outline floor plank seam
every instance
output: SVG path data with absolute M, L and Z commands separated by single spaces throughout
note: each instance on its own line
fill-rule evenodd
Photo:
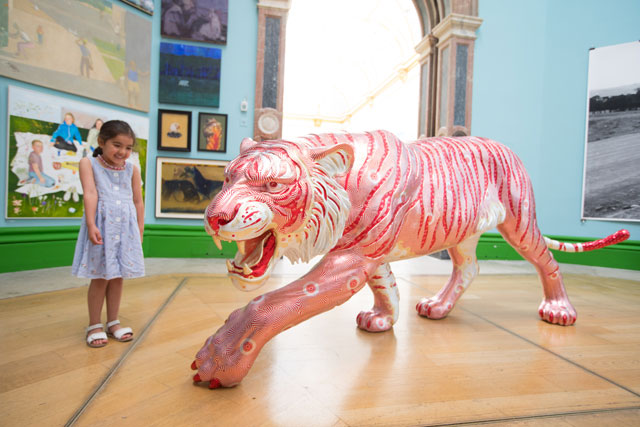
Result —
M 578 368 L 611 384 L 640 398 L 640 394 L 627 387 L 620 384 L 572 360 L 545 347 L 498 324 L 482 316 L 467 309 L 461 308 L 466 312 L 473 315 L 498 328 L 552 355 Z M 561 328 L 565 326 L 557 326 Z
M 497 323 L 483 316 L 465 308 L 459 307 L 458 309 L 477 317 L 497 328 L 538 348 L 584 371 L 585 372 L 597 377 L 637 397 L 640 397 L 640 393 L 639 393 L 612 380 L 590 369 L 539 344 L 525 337 L 520 335 Z M 409 280 L 403 279 L 408 283 L 421 289 L 429 291 L 429 290 Z M 561 328 L 565 326 L 557 326 Z
M 500 422 L 504 422 L 530 420 L 550 418 L 578 416 L 620 412 L 634 410 L 640 410 L 640 406 L 629 406 L 631 407 L 607 408 L 579 411 L 569 411 L 563 412 L 542 414 L 523 416 L 518 416 L 478 420 L 466 421 L 450 423 L 428 424 L 420 425 L 423 427 L 444 427 L 488 424 Z
M 128 357 L 143 340 L 147 333 L 159 316 L 174 298 L 183 286 L 189 279 L 189 277 L 183 277 L 182 280 L 143 328 L 136 338 L 131 344 L 105 376 L 100 382 L 93 392 L 89 396 L 81 405 L 65 424 L 65 427 L 73 426 L 85 410 L 108 383 L 115 374 L 118 369 L 125 361 Z

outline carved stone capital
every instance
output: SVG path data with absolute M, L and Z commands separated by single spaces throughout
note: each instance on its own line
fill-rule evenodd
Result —
M 422 65 L 426 60 L 434 51 L 436 44 L 437 46 L 438 39 L 431 34 L 427 34 L 415 47 L 415 51 L 419 54 L 419 61 Z
M 433 28 L 432 33 L 438 40 L 438 46 L 443 44 L 452 37 L 474 40 L 477 38 L 476 31 L 479 28 L 483 21 L 481 18 L 472 16 L 456 14 L 449 14 L 446 18 Z
M 291 6 L 291 0 L 258 0 L 258 8 L 264 8 L 281 9 L 284 11 L 290 10 Z

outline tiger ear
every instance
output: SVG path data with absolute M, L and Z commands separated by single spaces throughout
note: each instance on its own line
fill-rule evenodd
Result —
M 349 172 L 354 162 L 354 155 L 353 148 L 347 144 L 338 144 L 333 146 L 310 149 L 310 157 L 324 168 L 330 176 L 336 176 L 345 174 Z
M 244 153 L 246 151 L 257 144 L 258 143 L 250 138 L 246 137 L 241 141 L 240 148 L 240 154 Z

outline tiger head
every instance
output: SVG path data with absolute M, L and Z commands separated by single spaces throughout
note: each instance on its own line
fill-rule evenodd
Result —
M 220 249 L 220 240 L 236 241 L 238 250 L 234 259 L 227 261 L 227 269 L 233 284 L 241 290 L 248 291 L 256 289 L 266 282 L 277 260 L 284 255 L 292 262 L 308 262 L 311 258 L 325 253 L 333 247 L 342 235 L 351 205 L 346 191 L 335 179 L 351 170 L 354 156 L 352 146 L 344 144 L 318 148 L 310 147 L 304 143 L 280 140 L 259 142 L 246 138 L 241 142 L 240 155 L 229 163 L 225 170 L 225 181 L 222 189 L 205 210 L 205 228 Z

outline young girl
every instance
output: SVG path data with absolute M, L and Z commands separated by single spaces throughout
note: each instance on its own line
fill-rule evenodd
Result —
M 124 279 L 144 276 L 144 263 L 141 243 L 144 225 L 144 206 L 142 196 L 140 170 L 126 160 L 131 155 L 135 140 L 135 134 L 127 123 L 118 120 L 104 122 L 98 136 L 98 147 L 94 150 L 92 158 L 83 158 L 80 162 L 80 178 L 84 194 L 84 216 L 77 243 L 72 268 L 72 275 L 91 279 L 88 292 L 89 326 L 86 331 L 87 346 L 102 347 L 107 344 L 107 334 L 122 342 L 131 340 L 134 336 L 131 328 L 119 326 L 118 314 Z M 106 332 L 101 321 L 102 306 L 106 297 L 107 321 Z

